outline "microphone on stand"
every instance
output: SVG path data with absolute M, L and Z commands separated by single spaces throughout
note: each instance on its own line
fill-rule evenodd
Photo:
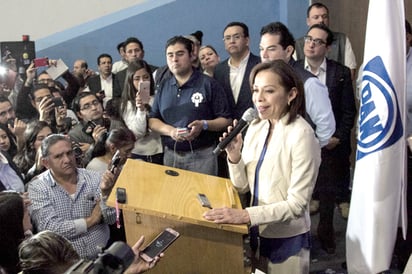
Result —
M 214 150 L 213 153 L 216 155 L 220 154 L 232 140 L 248 126 L 251 121 L 258 117 L 257 111 L 253 108 L 248 108 L 244 113 L 238 123 L 228 135 L 227 137 L 220 142 Z

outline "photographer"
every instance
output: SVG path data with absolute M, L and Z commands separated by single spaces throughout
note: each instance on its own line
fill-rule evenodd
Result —
M 23 274 L 39 273 L 60 274 L 65 272 L 67 273 L 71 273 L 69 269 L 80 259 L 78 254 L 73 248 L 69 241 L 63 237 L 51 231 L 43 231 L 26 240 L 21 243 L 19 251 L 20 266 Z M 149 269 L 153 268 L 160 258 L 161 257 L 157 257 L 150 264 L 139 258 L 140 251 L 139 249 L 142 245 L 144 241 L 144 236 L 141 237 L 132 248 L 134 255 L 134 260 L 126 270 L 124 273 L 129 274 L 133 274 L 142 273 Z M 128 267 L 122 265 L 121 268 Z M 95 273 L 92 269 L 90 273 Z
M 84 164 L 87 165 L 91 158 L 91 154 L 93 150 L 94 144 L 98 142 L 100 135 L 108 131 L 117 128 L 125 127 L 124 124 L 116 120 L 110 120 L 103 117 L 103 106 L 95 94 L 88 92 L 82 92 L 77 95 L 73 102 L 73 110 L 76 114 L 80 122 L 71 129 L 68 133 L 71 139 L 79 143 L 84 154 Z

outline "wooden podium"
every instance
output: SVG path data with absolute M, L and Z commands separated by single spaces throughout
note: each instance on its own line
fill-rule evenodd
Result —
M 202 215 L 208 208 L 202 207 L 197 197 L 198 192 L 207 196 L 212 206 L 216 208 L 223 207 L 241 208 L 239 198 L 230 181 L 226 179 L 159 165 L 129 159 L 124 166 L 108 201 L 108 205 L 115 206 L 115 192 L 117 187 L 122 187 L 126 189 L 126 203 L 118 205 L 123 211 L 127 241 L 131 247 L 141 235 L 145 235 L 145 245 L 149 243 L 153 238 L 167 227 L 172 227 L 180 233 L 180 237 L 166 250 L 165 255 L 154 269 L 147 273 L 245 273 L 243 262 L 243 234 L 248 234 L 247 225 L 219 225 L 204 219 Z M 169 175 L 170 171 L 177 172 L 177 176 Z

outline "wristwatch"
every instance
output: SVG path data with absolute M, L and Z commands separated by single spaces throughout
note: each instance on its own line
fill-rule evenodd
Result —
M 202 120 L 203 124 L 203 130 L 208 130 L 208 122 L 206 120 Z

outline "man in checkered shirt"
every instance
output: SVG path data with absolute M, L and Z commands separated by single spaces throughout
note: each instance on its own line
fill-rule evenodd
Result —
M 109 171 L 103 173 L 77 168 L 75 159 L 70 140 L 63 135 L 53 134 L 44 139 L 42 145 L 42 163 L 48 170 L 38 176 L 31 181 L 28 188 L 29 196 L 32 202 L 31 209 L 31 216 L 38 231 L 51 230 L 63 236 L 69 240 L 82 258 L 87 259 L 95 259 L 99 252 L 99 247 L 105 247 L 110 236 L 108 224 L 114 223 L 116 219 L 115 209 L 106 206 L 106 200 L 114 185 L 114 175 Z

